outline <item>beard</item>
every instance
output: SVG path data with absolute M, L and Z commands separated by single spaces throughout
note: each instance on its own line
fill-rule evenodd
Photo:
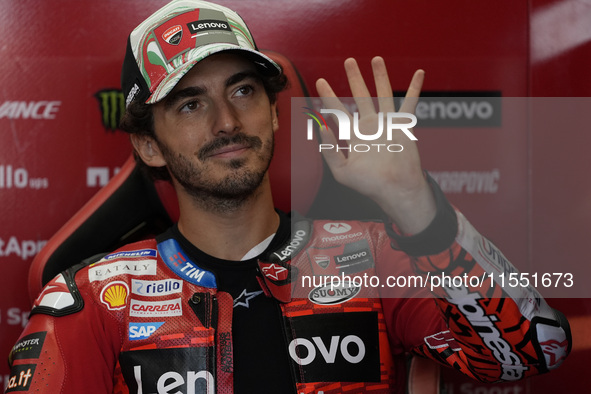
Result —
M 190 158 L 180 154 L 175 154 L 165 145 L 158 141 L 158 145 L 167 163 L 167 168 L 172 176 L 193 199 L 197 203 L 205 209 L 221 212 L 237 209 L 253 196 L 261 184 L 268 170 L 274 152 L 274 133 L 264 142 L 257 136 L 248 136 L 241 132 L 234 135 L 220 137 L 203 146 L 195 155 L 202 166 Z M 221 163 L 207 163 L 208 157 L 210 153 L 231 144 L 243 144 L 256 152 L 254 165 L 248 166 L 245 158 L 234 159 Z M 227 175 L 220 179 L 216 179 L 210 174 L 214 169 L 209 166 L 224 167 L 229 170 Z

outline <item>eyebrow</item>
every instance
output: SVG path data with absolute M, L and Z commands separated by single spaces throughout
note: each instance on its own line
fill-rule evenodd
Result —
M 165 109 L 169 109 L 181 100 L 188 97 L 194 97 L 205 94 L 207 92 L 206 88 L 194 86 L 186 87 L 175 92 L 171 92 L 167 97 L 164 104 Z M 260 80 L 260 76 L 256 72 L 252 71 L 253 72 L 239 72 L 230 76 L 225 83 L 225 87 L 229 87 L 246 79 L 251 78 L 258 80 Z

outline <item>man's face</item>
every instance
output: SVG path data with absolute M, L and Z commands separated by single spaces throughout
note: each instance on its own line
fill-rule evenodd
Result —
M 239 55 L 231 54 L 215 54 L 200 62 L 187 73 L 168 96 L 153 107 L 155 132 L 159 149 L 173 178 L 190 194 L 201 199 L 240 200 L 251 195 L 261 183 L 268 169 L 273 152 L 273 135 L 277 128 L 275 105 L 271 105 L 262 83 L 257 76 L 254 64 Z

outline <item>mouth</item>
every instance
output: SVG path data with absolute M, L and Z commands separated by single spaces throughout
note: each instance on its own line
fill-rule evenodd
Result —
M 205 158 L 233 158 L 243 154 L 246 150 L 252 147 L 248 144 L 232 144 L 212 151 L 205 155 Z
M 260 147 L 262 144 L 261 140 L 257 137 L 251 136 L 247 136 L 241 133 L 231 137 L 222 137 L 213 141 L 201 149 L 198 154 L 198 158 L 203 161 L 209 158 L 235 158 L 243 154 L 250 149 Z

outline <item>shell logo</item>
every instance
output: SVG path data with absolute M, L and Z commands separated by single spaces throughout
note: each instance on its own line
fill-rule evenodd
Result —
M 120 310 L 126 307 L 127 298 L 129 293 L 128 285 L 124 282 L 120 281 L 115 281 L 105 286 L 101 292 L 100 297 L 101 302 L 107 305 L 108 309 L 113 310 Z

